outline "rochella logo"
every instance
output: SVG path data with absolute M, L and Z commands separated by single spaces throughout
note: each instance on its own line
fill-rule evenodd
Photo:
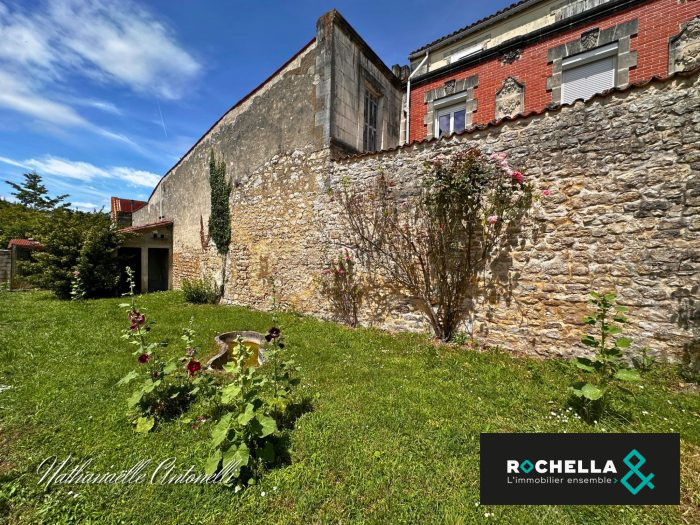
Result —
M 533 463 L 527 459 L 521 463 L 516 460 L 507 460 L 507 474 L 516 473 L 514 474 L 523 473 L 528 474 L 534 469 L 539 474 L 554 473 L 581 474 L 617 473 L 613 460 L 607 460 L 602 470 L 594 459 L 587 463 L 582 460 L 540 460 Z
M 564 473 L 569 474 L 597 474 L 618 473 L 613 460 L 606 460 L 604 465 L 601 469 L 596 460 L 585 461 L 581 460 L 539 460 L 534 463 L 529 460 L 521 462 L 517 460 L 506 460 L 507 474 L 528 474 L 534 470 L 540 474 Z M 655 488 L 651 481 L 654 476 L 653 472 L 645 475 L 638 470 L 647 460 L 634 448 L 622 461 L 631 469 L 620 481 L 634 496 L 646 485 L 650 490 Z M 641 481 L 635 488 L 628 481 L 635 474 Z M 632 464 L 632 458 L 636 458 L 637 462 Z

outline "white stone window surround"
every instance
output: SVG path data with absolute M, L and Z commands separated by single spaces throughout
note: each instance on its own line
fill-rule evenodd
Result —
M 547 77 L 546 88 L 552 93 L 552 104 L 560 104 L 562 100 L 561 94 L 563 73 L 562 69 L 563 61 L 580 53 L 598 48 L 616 42 L 618 46 L 615 64 L 615 87 L 623 87 L 629 83 L 629 69 L 637 66 L 637 52 L 631 50 L 631 38 L 638 34 L 639 20 L 634 18 L 602 30 L 596 27 L 585 31 L 578 38 L 557 46 L 548 49 L 548 63 L 552 63 L 552 75 Z
M 439 100 L 443 101 L 449 97 L 456 95 L 465 97 L 466 114 L 465 119 L 465 127 L 467 128 L 471 126 L 473 122 L 473 115 L 477 109 L 477 102 L 474 96 L 474 92 L 478 85 L 478 75 L 474 75 L 458 80 L 452 79 L 446 81 L 443 85 L 429 91 L 424 94 L 424 101 L 426 105 L 426 113 L 424 119 L 424 123 L 426 127 L 426 138 L 432 138 L 435 136 L 434 132 L 436 119 L 435 114 L 435 102 Z
M 458 131 L 463 131 L 466 127 L 466 116 L 468 93 L 462 92 L 436 100 L 433 103 L 435 118 L 434 128 L 436 136 L 440 136 L 440 117 L 450 115 L 449 135 L 455 132 L 455 113 L 464 112 L 463 118 L 463 122 Z
M 568 57 L 562 61 L 561 103 L 567 103 L 572 102 L 578 98 L 589 98 L 594 94 L 615 87 L 616 83 L 615 74 L 617 67 L 618 41 Z M 595 61 L 601 63 L 602 67 L 609 70 L 609 74 L 606 72 L 589 78 L 584 81 L 580 80 L 575 83 L 566 81 L 567 73 L 573 73 L 584 66 L 593 66 Z M 612 62 L 610 67 L 601 61 Z M 584 85 L 587 80 L 589 85 Z

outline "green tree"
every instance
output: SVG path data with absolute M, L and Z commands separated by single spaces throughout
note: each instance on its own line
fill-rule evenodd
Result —
M 68 196 L 68 194 L 60 195 L 54 198 L 49 197 L 47 188 L 42 183 L 42 177 L 35 172 L 23 173 L 24 181 L 20 184 L 9 181 L 4 181 L 16 191 L 10 193 L 16 197 L 20 203 L 32 209 L 48 211 L 56 209 L 67 208 L 71 203 L 62 203 Z
M 100 213 L 95 223 L 85 234 L 77 265 L 77 270 L 81 279 L 85 297 L 90 298 L 113 296 L 117 295 L 120 273 L 120 266 L 118 256 L 118 250 L 123 240 L 123 236 L 118 231 L 115 225 L 110 222 L 108 217 Z
M 27 264 L 31 280 L 40 287 L 53 291 L 60 299 L 70 299 L 72 283 L 75 277 L 74 272 L 82 267 L 85 274 L 80 276 L 85 282 L 85 297 L 95 297 L 105 293 L 111 295 L 111 287 L 107 284 L 119 272 L 113 269 L 116 262 L 115 255 L 117 239 L 116 232 L 110 233 L 111 226 L 108 215 L 103 213 L 87 213 L 61 208 L 51 212 L 51 220 L 45 222 L 37 236 L 44 246 L 44 250 L 34 254 L 35 262 Z M 95 274 L 103 272 L 100 277 Z
M 7 245 L 10 239 L 36 237 L 41 229 L 41 224 L 47 222 L 47 212 L 37 210 L 29 208 L 21 204 L 0 200 L 0 249 L 7 247 Z
M 212 149 L 210 157 L 209 169 L 210 173 L 210 195 L 211 211 L 208 225 L 210 238 L 214 243 L 222 259 L 221 281 L 219 295 L 223 298 L 226 275 L 226 263 L 232 234 L 231 229 L 230 202 L 231 184 L 226 178 L 226 167 L 224 159 L 217 163 Z

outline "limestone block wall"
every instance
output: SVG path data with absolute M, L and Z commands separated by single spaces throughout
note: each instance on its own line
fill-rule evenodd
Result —
M 693 338 L 692 327 L 699 315 L 687 309 L 697 308 L 700 282 L 700 138 L 700 85 L 697 70 L 692 76 L 663 81 L 529 117 L 469 132 L 450 139 L 431 141 L 385 153 L 343 160 L 333 164 L 332 186 L 343 181 L 365 179 L 384 170 L 405 184 L 413 184 L 424 162 L 473 145 L 487 152 L 507 152 L 512 164 L 522 168 L 541 190 L 548 188 L 552 195 L 542 200 L 519 243 L 503 262 L 502 290 L 481 299 L 473 328 L 475 335 L 513 351 L 546 355 L 567 355 L 584 350 L 579 341 L 589 290 L 615 290 L 621 303 L 630 307 L 630 333 L 637 347 L 647 345 L 666 358 L 678 358 Z M 386 324 L 417 329 L 415 316 L 408 315 Z
M 333 111 L 331 115 L 331 125 L 333 138 L 353 152 L 363 152 L 364 102 L 365 92 L 369 90 L 378 100 L 376 149 L 387 149 L 397 146 L 399 142 L 402 91 L 399 81 L 355 32 L 336 12 L 331 12 L 337 21 L 333 26 Z
M 272 276 L 282 302 L 296 310 L 330 318 L 327 306 L 318 294 L 316 282 L 326 256 L 336 254 L 345 242 L 339 208 L 332 195 L 341 185 L 368 182 L 383 170 L 408 187 L 419 182 L 424 162 L 474 145 L 487 152 L 507 152 L 512 164 L 522 168 L 540 190 L 547 188 L 551 193 L 533 213 L 518 244 L 498 265 L 500 287 L 481 298 L 471 328 L 477 338 L 512 352 L 545 356 L 570 355 L 586 351 L 579 342 L 589 290 L 615 290 L 621 303 L 630 307 L 629 335 L 634 339 L 634 347 L 649 346 L 657 355 L 676 360 L 695 339 L 700 276 L 700 114 L 694 110 L 700 97 L 698 73 L 683 75 L 494 126 L 477 128 L 459 136 L 416 144 L 389 151 L 337 160 L 338 152 L 323 150 L 308 154 L 301 150 L 275 157 L 261 167 L 236 194 L 227 301 L 260 308 L 270 307 Z M 363 322 L 381 327 L 405 330 L 428 330 L 426 323 L 407 304 L 395 303 L 392 311 L 381 315 L 372 303 L 363 310 Z

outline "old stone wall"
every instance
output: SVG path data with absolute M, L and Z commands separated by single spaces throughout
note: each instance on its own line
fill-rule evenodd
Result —
M 692 327 L 684 321 L 688 304 L 698 304 L 700 268 L 700 114 L 696 110 L 700 96 L 698 72 L 608 95 L 445 139 L 431 141 L 375 154 L 336 160 L 337 153 L 326 150 L 307 155 L 302 150 L 275 157 L 261 168 L 236 192 L 228 301 L 261 308 L 270 306 L 272 276 L 282 301 L 297 310 L 325 317 L 330 315 L 315 286 L 325 257 L 337 253 L 344 236 L 332 192 L 343 184 L 362 183 L 383 171 L 407 186 L 417 184 L 425 161 L 476 145 L 486 152 L 507 152 L 513 166 L 521 167 L 539 190 L 550 189 L 550 197 L 542 199 L 514 249 L 497 264 L 500 285 L 479 301 L 472 328 L 477 338 L 511 351 L 545 356 L 568 355 L 584 351 L 579 342 L 589 290 L 615 290 L 621 304 L 629 306 L 631 323 L 628 330 L 636 348 L 646 345 L 668 359 L 677 359 L 692 338 Z M 363 313 L 364 321 L 390 329 L 427 330 L 427 325 L 407 304 L 396 304 L 393 311 L 381 317 L 370 304 Z
M 11 276 L 11 250 L 0 250 L 0 287 L 5 286 L 5 285 L 9 287 Z

